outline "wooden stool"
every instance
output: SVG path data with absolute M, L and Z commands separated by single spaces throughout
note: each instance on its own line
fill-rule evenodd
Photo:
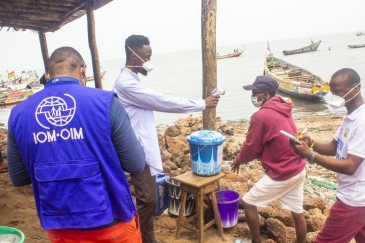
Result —
M 183 227 L 191 231 L 198 233 L 198 242 L 203 243 L 204 234 L 204 230 L 205 230 L 214 224 L 216 224 L 218 229 L 218 234 L 221 238 L 223 235 L 223 229 L 221 221 L 220 214 L 218 209 L 215 191 L 219 189 L 219 185 L 218 180 L 226 175 L 222 172 L 216 175 L 207 177 L 195 175 L 192 171 L 190 171 L 173 178 L 175 180 L 180 182 L 180 188 L 182 192 L 182 196 L 180 208 L 179 213 L 179 217 L 177 222 L 176 239 L 178 239 L 180 235 L 181 227 Z M 204 226 L 203 203 L 203 199 L 206 194 L 211 194 L 212 204 L 215 218 L 205 225 Z M 193 216 L 188 219 L 184 220 L 184 212 L 186 204 L 187 194 L 192 193 L 196 195 L 197 214 Z M 197 230 L 185 224 L 186 223 L 194 220 L 197 219 Z

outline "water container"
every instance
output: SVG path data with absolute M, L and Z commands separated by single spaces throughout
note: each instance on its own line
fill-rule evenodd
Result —
M 187 137 L 190 147 L 190 154 L 192 169 L 193 173 L 203 176 L 210 176 L 215 175 L 219 173 L 221 169 L 223 150 L 223 144 L 225 140 L 225 136 L 218 132 L 214 131 L 203 130 L 201 131 L 197 131 L 193 133 Z
M 168 195 L 167 190 L 166 179 L 171 178 L 168 176 L 164 174 L 166 173 L 161 173 L 157 175 L 156 176 L 156 187 L 158 198 L 158 202 L 155 209 L 154 214 L 154 216 L 158 216 L 162 214 L 164 210 L 168 208 Z
M 172 178 L 166 179 L 166 180 L 168 191 L 169 209 L 169 213 L 173 214 L 178 216 L 181 204 L 182 195 L 180 187 L 180 182 L 172 179 Z M 187 195 L 186 204 L 184 212 L 184 216 L 189 216 L 192 212 L 195 200 L 195 196 L 194 194 L 188 193 Z
M 24 233 L 19 230 L 11 227 L 4 226 L 0 226 L 0 242 L 6 242 L 23 243 L 25 239 Z
M 236 225 L 238 221 L 238 213 L 240 194 L 234 191 L 228 190 L 220 190 L 215 192 L 219 211 L 223 228 L 228 228 L 232 227 Z M 211 201 L 211 196 L 209 196 L 209 197 Z

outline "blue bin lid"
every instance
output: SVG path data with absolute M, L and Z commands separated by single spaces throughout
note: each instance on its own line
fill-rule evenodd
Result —
M 198 131 L 194 132 L 188 136 L 187 137 L 188 142 L 192 144 L 199 145 L 218 145 L 223 143 L 226 139 L 224 135 L 218 132 L 214 131 L 206 130 L 201 130 L 203 131 Z

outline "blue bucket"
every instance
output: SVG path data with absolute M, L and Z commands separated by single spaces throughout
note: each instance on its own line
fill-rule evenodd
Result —
M 164 210 L 168 208 L 168 193 L 167 188 L 166 179 L 171 178 L 168 176 L 164 174 L 166 173 L 161 173 L 157 175 L 156 176 L 156 187 L 158 198 L 158 202 L 155 209 L 154 214 L 154 216 L 158 216 L 162 214 L 164 211 Z
M 202 130 L 193 133 L 187 137 L 189 143 L 190 149 L 190 154 L 192 169 L 193 173 L 204 176 L 210 176 L 215 175 L 219 173 L 221 169 L 223 150 L 223 144 L 225 140 L 225 136 L 218 132 L 214 131 Z

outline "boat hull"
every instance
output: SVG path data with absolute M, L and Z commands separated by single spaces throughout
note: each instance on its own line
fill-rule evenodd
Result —
M 231 54 L 221 56 L 217 56 L 217 59 L 222 59 L 236 57 L 242 56 L 240 55 L 245 51 L 240 51 L 242 52 L 238 52 Z
M 329 86 L 325 80 L 321 76 L 316 75 L 309 71 L 292 64 L 284 62 L 283 60 L 273 57 L 267 57 L 265 64 L 265 68 L 264 75 L 269 76 L 273 78 L 278 82 L 279 86 L 279 90 L 291 96 L 296 97 L 302 99 L 315 101 L 323 98 L 327 94 L 329 90 Z M 294 72 L 296 76 L 290 76 Z
M 365 47 L 365 44 L 362 44 L 358 45 L 348 45 L 349 48 L 360 48 Z
M 86 78 L 86 82 L 91 81 L 95 80 L 94 79 L 94 76 L 91 76 Z M 106 72 L 107 71 L 103 71 L 100 75 L 101 75 L 101 78 L 103 78 Z
M 305 47 L 287 51 L 285 49 L 283 52 L 284 55 L 290 55 L 304 53 L 308 52 L 315 51 L 317 50 L 321 42 L 322 41 L 317 41 L 319 42 L 314 43 L 311 45 Z

